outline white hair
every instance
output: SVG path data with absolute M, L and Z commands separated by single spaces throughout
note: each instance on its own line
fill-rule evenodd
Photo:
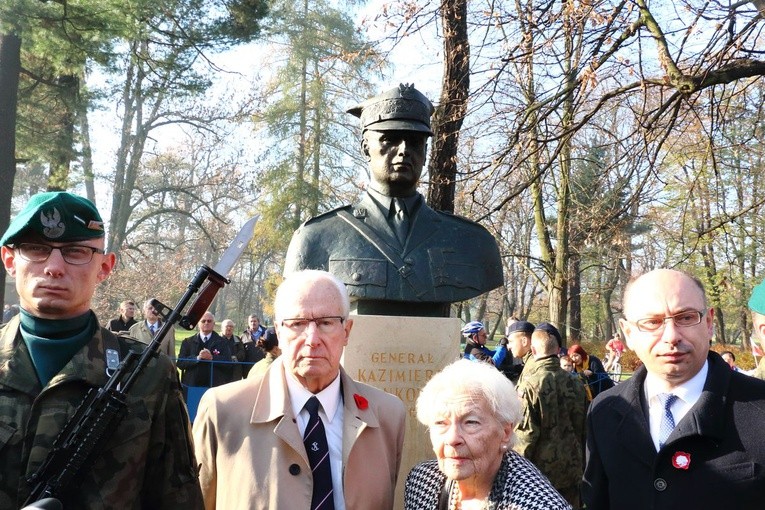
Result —
M 421 391 L 416 404 L 418 421 L 427 426 L 433 423 L 440 410 L 439 403 L 443 401 L 443 395 L 453 395 L 466 394 L 477 400 L 482 399 L 486 401 L 493 414 L 502 425 L 517 424 L 522 416 L 521 402 L 513 384 L 506 376 L 494 367 L 485 363 L 478 363 L 465 359 L 461 359 L 447 366 L 441 371 L 434 375 Z
M 290 273 L 279 286 L 276 292 L 274 303 L 274 308 L 275 322 L 279 324 L 284 317 L 282 316 L 285 305 L 293 300 L 296 290 L 308 283 L 317 283 L 323 281 L 329 282 L 337 289 L 338 297 L 341 303 L 341 312 L 343 317 L 346 318 L 350 315 L 350 303 L 347 291 L 344 283 L 329 272 L 318 270 L 302 270 L 296 272 Z

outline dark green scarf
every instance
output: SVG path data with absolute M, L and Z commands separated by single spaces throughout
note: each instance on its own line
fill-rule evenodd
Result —
M 95 330 L 96 322 L 95 316 L 89 311 L 82 315 L 70 319 L 60 320 L 44 319 L 33 316 L 22 308 L 20 314 L 22 339 L 26 344 L 39 379 L 44 388 L 51 380 L 92 337 Z

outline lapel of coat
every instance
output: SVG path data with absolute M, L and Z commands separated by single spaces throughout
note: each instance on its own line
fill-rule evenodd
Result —
M 363 222 L 379 235 L 377 236 L 397 252 L 401 252 L 402 247 L 391 226 L 387 220 L 387 213 L 382 211 L 380 205 L 366 192 L 359 204 L 353 208 L 353 215 L 358 219 Z
M 408 253 L 415 250 L 420 246 L 424 244 L 433 236 L 438 232 L 441 227 L 442 220 L 441 216 L 426 204 L 424 197 L 422 197 L 419 209 L 411 220 L 409 237 L 407 241 L 406 252 Z
M 258 388 L 251 420 L 251 424 L 260 424 L 279 420 L 274 429 L 274 434 L 281 439 L 291 448 L 309 465 L 302 439 L 294 416 L 289 398 L 289 393 L 286 386 L 283 360 L 277 358 L 272 365 Z
M 682 438 L 696 435 L 707 436 L 722 441 L 725 425 L 725 408 L 726 396 L 733 373 L 721 358 L 716 353 L 710 352 L 708 356 L 709 369 L 702 393 L 699 399 L 684 418 L 679 422 L 668 439 L 668 444 Z
M 365 428 L 370 427 L 375 428 L 379 428 L 379 421 L 370 404 L 369 395 L 365 395 L 362 388 L 355 383 L 345 372 L 341 366 L 340 370 L 343 392 L 343 464 L 347 464 L 350 453 L 356 441 L 360 436 Z M 356 394 L 368 403 L 366 409 L 361 409 L 357 406 L 356 399 Z
M 615 436 L 620 444 L 639 461 L 647 466 L 652 467 L 656 457 L 656 451 L 650 433 L 649 425 L 643 408 L 641 394 L 646 373 L 645 367 L 641 367 L 629 380 L 621 384 L 625 386 L 621 392 L 622 398 L 616 398 L 609 396 L 600 405 L 612 405 L 614 411 L 620 415 L 619 423 L 615 432 Z

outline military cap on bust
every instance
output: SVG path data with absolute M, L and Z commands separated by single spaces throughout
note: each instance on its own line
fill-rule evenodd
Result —
M 762 315 L 765 315 L 765 280 L 753 288 L 752 294 L 748 302 L 748 307 L 753 311 Z
M 105 233 L 102 219 L 95 205 L 90 201 L 82 197 L 65 192 L 46 192 L 33 195 L 24 208 L 10 223 L 8 228 L 0 240 L 0 245 L 4 246 L 12 244 L 22 235 L 31 233 L 35 234 L 44 240 L 55 242 L 70 242 L 103 237 Z
M 377 96 L 373 97 L 346 111 L 361 119 L 363 131 L 370 130 L 379 131 L 402 130 L 417 131 L 433 135 L 430 125 L 430 118 L 434 111 L 433 105 L 422 93 L 415 89 L 414 84 L 401 84 L 396 88 L 391 89 Z

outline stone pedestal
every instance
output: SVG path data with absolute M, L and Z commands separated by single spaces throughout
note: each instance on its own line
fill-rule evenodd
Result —
M 416 420 L 416 401 L 421 389 L 434 374 L 460 356 L 460 320 L 455 318 L 411 317 L 367 315 L 352 315 L 354 322 L 349 341 L 343 354 L 342 364 L 347 373 L 355 380 L 374 386 L 400 398 L 407 408 L 407 416 L 404 447 L 396 494 L 396 509 L 403 509 L 404 482 L 410 469 L 419 462 L 435 457 L 426 428 Z

